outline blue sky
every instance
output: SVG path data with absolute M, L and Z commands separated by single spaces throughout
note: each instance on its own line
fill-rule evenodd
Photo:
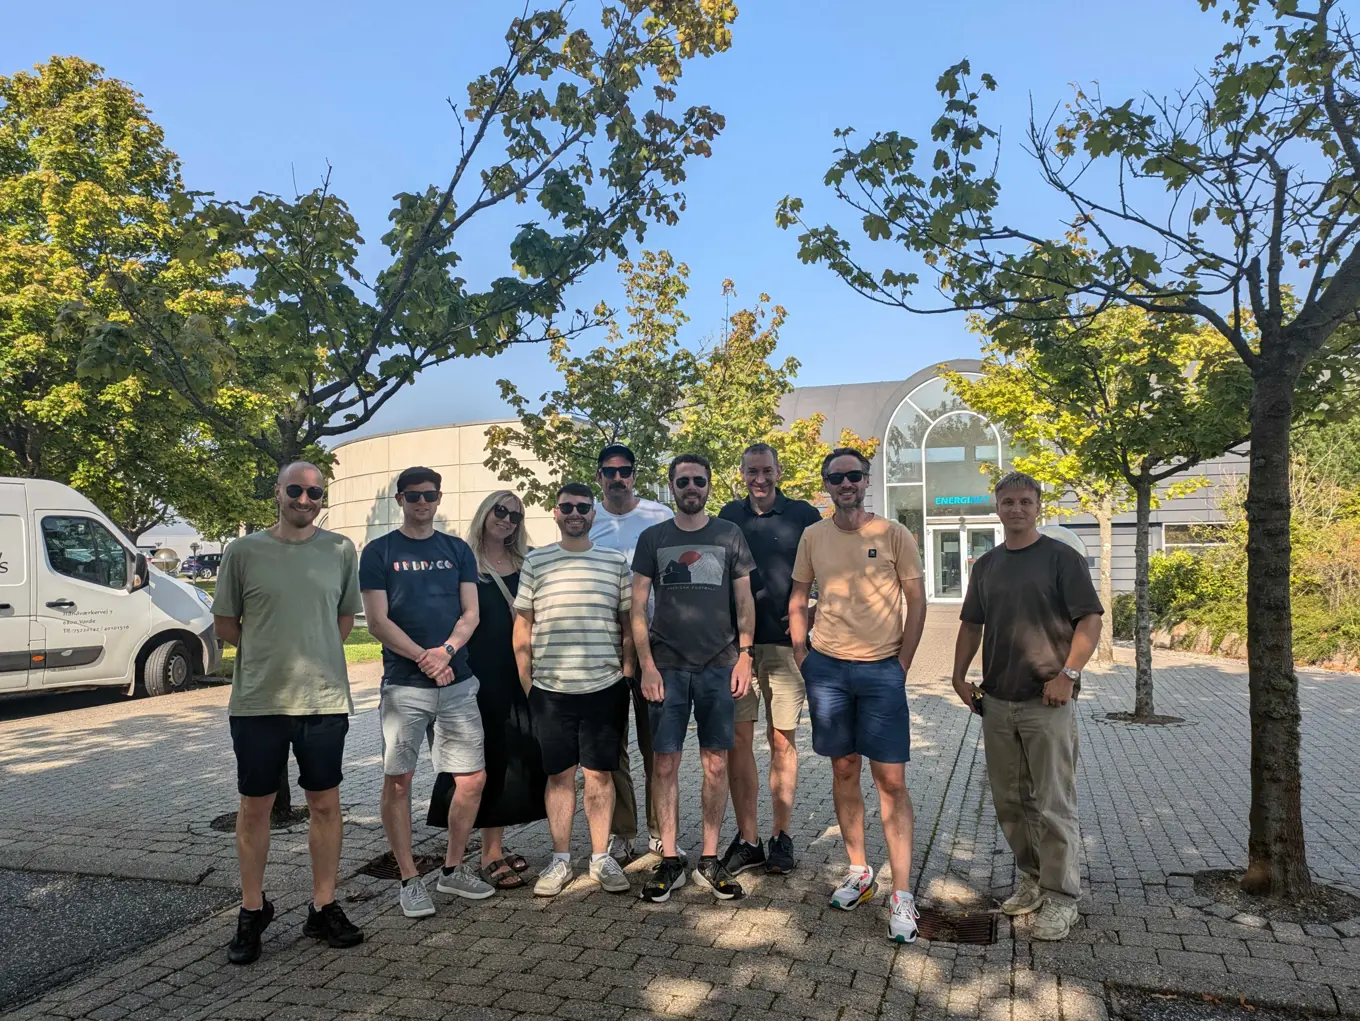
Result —
M 940 109 L 932 86 L 942 68 L 965 56 L 998 79 L 1002 90 L 988 99 L 990 123 L 1004 132 L 1002 173 L 1007 209 L 1036 229 L 1054 229 L 1061 210 L 1041 186 L 1020 145 L 1031 100 L 1043 112 L 1070 96 L 1069 83 L 1099 81 L 1106 98 L 1172 90 L 1207 66 L 1222 36 L 1217 12 L 1201 13 L 1197 0 L 1149 0 L 1137 5 L 1070 0 L 976 0 L 939 4 L 883 0 L 742 0 L 731 51 L 687 69 L 680 100 L 713 105 L 728 117 L 712 158 L 691 166 L 687 210 L 678 226 L 649 233 L 647 247 L 668 249 L 692 268 L 687 341 L 697 345 L 722 327 L 722 278 L 733 278 L 743 302 L 764 291 L 790 311 L 779 352 L 801 360 L 800 386 L 903 378 L 925 365 L 978 351 L 960 315 L 918 316 L 878 307 L 851 292 L 825 269 L 798 263 L 795 236 L 774 228 L 774 205 L 786 192 L 803 196 L 810 220 L 848 222 L 821 184 L 838 126 L 854 125 L 864 134 L 891 127 L 923 140 Z M 333 165 L 332 187 L 350 204 L 374 250 L 364 269 L 375 270 L 392 194 L 448 180 L 457 137 L 445 97 L 463 98 L 466 82 L 499 62 L 505 28 L 523 3 L 494 0 L 437 3 L 283 2 L 179 5 L 153 17 L 135 17 L 124 5 L 70 0 L 13 5 L 0 38 L 0 74 L 27 68 L 53 54 L 74 54 L 97 62 L 141 92 L 183 163 L 187 185 L 229 198 L 312 185 Z M 542 348 L 524 347 L 493 359 L 461 360 L 431 370 L 386 407 L 363 432 L 496 417 L 504 412 L 494 380 L 506 376 L 535 396 L 554 382 Z M 505 273 L 507 236 L 480 229 L 459 244 L 471 277 Z M 572 308 L 618 297 L 615 268 L 595 268 L 569 297 Z M 603 342 L 603 332 L 580 339 L 580 348 Z

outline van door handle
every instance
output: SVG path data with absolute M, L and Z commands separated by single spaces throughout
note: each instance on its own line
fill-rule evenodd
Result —
M 0 603 L 0 611 L 10 610 L 13 608 L 11 604 L 7 603 Z
M 73 608 L 76 604 L 72 600 L 64 598 L 46 602 L 46 606 L 50 608 Z

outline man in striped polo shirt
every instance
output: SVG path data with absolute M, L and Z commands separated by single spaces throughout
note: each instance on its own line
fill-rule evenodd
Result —
M 534 892 L 541 897 L 558 895 L 572 878 L 570 839 L 576 806 L 575 775 L 578 764 L 585 774 L 584 803 L 592 847 L 589 875 L 608 893 L 626 893 L 631 888 L 627 876 L 607 850 L 615 798 L 612 774 L 617 767 L 627 723 L 630 687 L 624 668 L 634 660 L 630 621 L 632 575 L 624 554 L 592 544 L 589 535 L 595 512 L 593 492 L 583 483 L 567 483 L 558 491 L 554 515 L 561 537 L 558 543 L 531 551 L 523 563 L 515 605 L 514 650 L 548 779 L 545 798 L 555 854 L 535 883 Z

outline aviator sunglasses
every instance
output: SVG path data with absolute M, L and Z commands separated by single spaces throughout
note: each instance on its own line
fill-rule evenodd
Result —
M 682 476 L 674 479 L 674 485 L 679 489 L 688 489 L 692 483 L 695 489 L 705 489 L 708 485 L 708 478 L 701 476 Z
M 565 516 L 569 516 L 574 512 L 584 517 L 590 513 L 593 508 L 593 504 L 586 502 L 565 502 L 557 504 L 558 511 Z
M 430 491 L 404 491 L 398 495 L 406 502 L 417 503 L 423 500 L 430 503 L 438 501 L 442 494 L 439 490 L 434 490 Z
M 869 473 L 859 470 L 853 470 L 846 472 L 836 472 L 830 473 L 825 476 L 826 481 L 834 486 L 838 485 L 847 480 L 853 483 L 860 483 Z
M 620 466 L 616 467 L 603 467 L 599 469 L 601 474 L 608 479 L 623 478 L 625 479 L 633 476 L 635 469 L 633 466 Z
M 284 491 L 290 499 L 298 499 L 305 491 L 309 499 L 313 501 L 320 501 L 325 493 L 323 487 L 317 486 L 304 486 L 297 484 L 290 484 L 284 487 Z
M 502 505 L 497 504 L 492 506 L 492 512 L 497 519 L 504 519 L 508 518 L 511 523 L 515 525 L 520 524 L 523 519 L 523 513 L 519 511 L 513 511 Z

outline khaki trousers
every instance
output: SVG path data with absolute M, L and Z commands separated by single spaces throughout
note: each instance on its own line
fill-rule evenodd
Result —
M 1041 699 L 1013 703 L 985 695 L 983 706 L 982 728 L 988 776 L 993 796 L 996 817 L 1021 872 L 1037 878 L 1044 893 L 1055 902 L 1076 903 L 1081 895 L 1079 865 L 1080 837 L 1075 778 L 1078 744 L 1075 699 L 1060 707 L 1045 706 Z
M 635 791 L 631 770 L 628 727 L 624 727 L 619 767 L 612 775 L 615 791 L 615 805 L 611 829 L 614 834 L 632 842 L 639 834 Z M 635 680 L 632 685 L 632 698 L 638 745 L 643 759 L 645 778 L 645 812 L 649 835 L 659 839 L 660 835 L 652 793 L 653 757 L 652 735 L 647 704 L 641 693 L 640 682 Z

